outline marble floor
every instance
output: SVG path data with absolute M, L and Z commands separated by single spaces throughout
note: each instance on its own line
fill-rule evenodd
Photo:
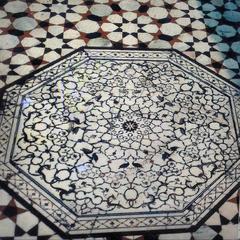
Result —
M 0 239 L 6 240 L 17 239 L 23 240 L 44 239 L 102 239 L 197 240 L 236 240 L 240 238 L 239 216 L 240 138 L 240 1 L 231 1 L 123 0 L 1 0 L 0 5 L 0 190 Z

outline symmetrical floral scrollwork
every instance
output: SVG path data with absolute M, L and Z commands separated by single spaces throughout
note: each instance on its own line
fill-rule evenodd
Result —
M 21 122 L 14 152 L 13 161 L 17 166 L 26 171 L 36 180 L 47 186 L 55 196 L 72 208 L 75 213 L 80 215 L 102 211 L 112 213 L 116 211 L 124 213 L 135 211 L 141 212 L 148 211 L 176 211 L 184 208 L 200 193 L 226 171 L 228 163 L 238 159 L 236 137 L 232 131 L 233 125 L 228 105 L 228 97 L 191 76 L 169 62 L 154 61 L 90 60 L 86 64 L 73 69 L 55 82 L 50 82 L 41 87 L 38 92 L 26 95 L 23 101 Z

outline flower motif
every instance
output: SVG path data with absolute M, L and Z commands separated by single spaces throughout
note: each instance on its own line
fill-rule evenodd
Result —
M 235 144 L 235 137 L 229 134 L 230 114 L 225 105 L 226 99 L 207 86 L 203 86 L 188 75 L 169 63 L 150 62 L 142 60 L 116 61 L 98 59 L 89 61 L 84 65 L 72 70 L 72 73 L 53 83 L 49 83 L 43 87 L 41 98 L 34 96 L 28 96 L 29 101 L 24 105 L 24 133 L 18 138 L 19 153 L 14 156 L 18 165 L 28 169 L 29 174 L 36 176 L 45 184 L 49 184 L 58 197 L 67 202 L 71 201 L 75 211 L 84 214 L 99 210 L 104 211 L 115 210 L 126 212 L 133 208 L 143 210 L 148 206 L 152 209 L 181 210 L 213 180 L 218 178 L 227 165 L 228 160 L 237 159 L 238 154 Z M 228 154 L 223 159 L 223 152 Z

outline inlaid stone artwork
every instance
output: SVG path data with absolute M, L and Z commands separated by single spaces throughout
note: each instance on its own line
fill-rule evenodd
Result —
M 213 214 L 213 210 L 221 206 L 238 187 L 240 174 L 240 123 L 240 89 L 174 50 L 122 50 L 83 48 L 20 80 L 6 88 L 3 93 L 0 136 L 0 178 L 8 182 L 8 187 L 28 202 L 31 207 L 55 226 L 59 232 L 68 236 L 89 236 L 101 234 L 155 231 L 162 233 L 173 231 L 192 231 L 200 226 Z

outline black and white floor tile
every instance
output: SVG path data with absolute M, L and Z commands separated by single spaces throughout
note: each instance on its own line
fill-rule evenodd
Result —
M 2 100 L 3 109 L 1 119 L 1 166 L 2 178 L 8 182 L 10 188 L 26 201 L 64 235 L 72 237 L 105 234 L 121 234 L 149 232 L 163 232 L 195 231 L 232 192 L 237 190 L 240 175 L 239 162 L 239 126 L 240 92 L 238 88 L 177 52 L 172 50 L 157 51 L 97 49 L 80 49 L 62 60 L 34 74 L 28 76 L 5 90 Z
M 0 4 L 0 25 L 1 31 L 0 35 L 1 79 L 1 86 L 11 83 L 22 76 L 82 46 L 134 47 L 147 48 L 173 48 L 182 51 L 192 58 L 224 76 L 239 85 L 239 38 L 240 34 L 239 21 L 239 13 L 240 5 L 238 1 L 225 1 L 221 0 L 203 1 L 190 0 L 186 3 L 185 1 L 169 0 L 150 1 L 144 0 L 139 1 L 131 0 L 88 1 L 44 0 L 16 0 L 10 1 L 2 0 Z
M 0 69 L 2 94 L 0 114 L 0 195 L 0 239 L 79 239 L 142 239 L 237 240 L 239 215 L 239 159 L 240 85 L 239 69 L 240 3 L 236 1 L 187 1 L 167 0 L 161 1 L 149 0 L 104 0 L 86 1 L 66 0 L 0 1 Z

